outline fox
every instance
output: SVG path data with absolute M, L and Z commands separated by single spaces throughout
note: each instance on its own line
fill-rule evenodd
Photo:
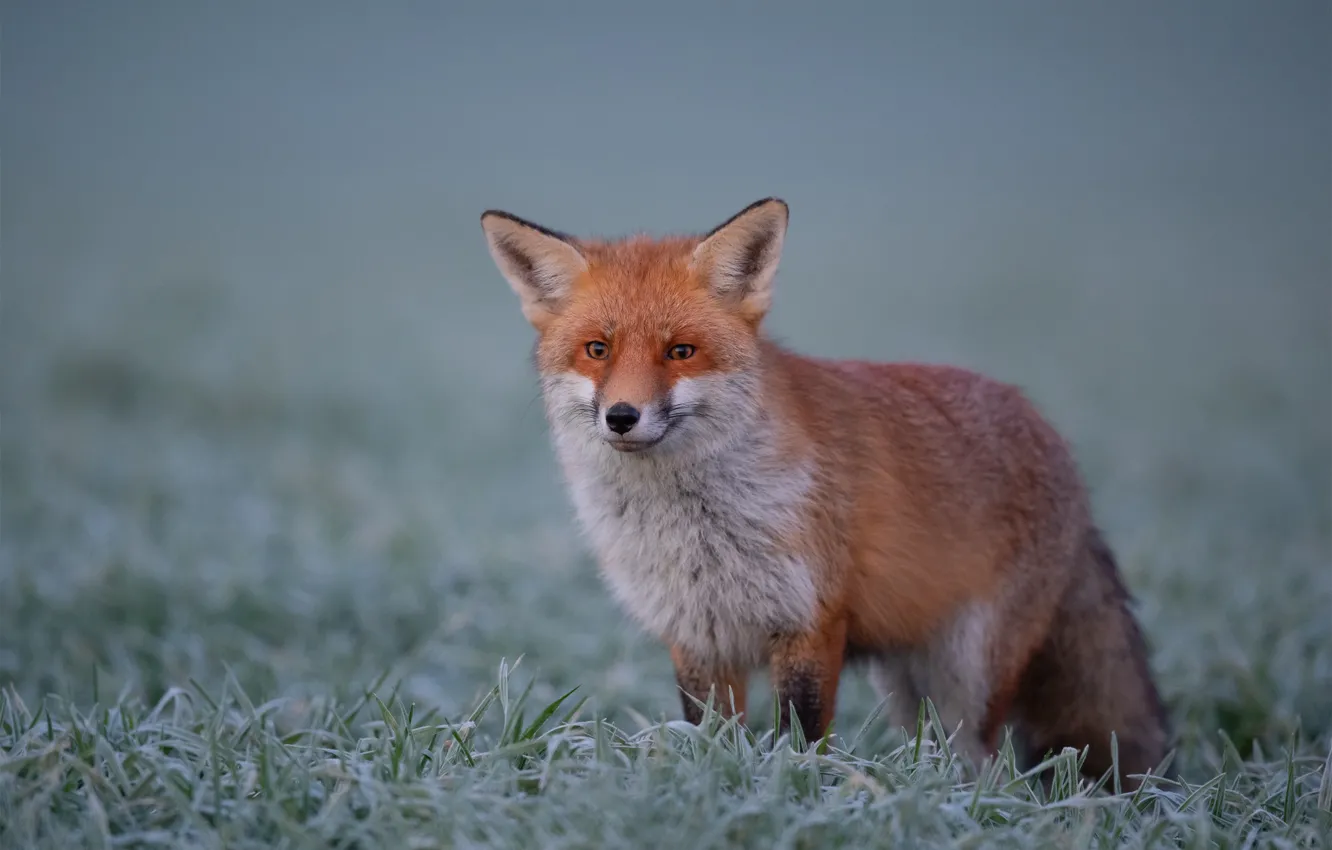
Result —
M 811 742 L 830 733 L 842 671 L 862 664 L 897 727 L 911 729 L 926 696 L 954 735 L 954 747 L 978 765 L 998 752 L 1001 730 L 1008 728 L 1029 761 L 1068 747 L 1086 751 L 1082 773 L 1095 780 L 1113 767 L 1112 732 L 1124 781 L 1132 788 L 1166 757 L 1169 730 L 1144 639 L 1114 555 L 1093 520 L 1089 495 L 1068 444 L 1019 388 L 956 366 L 815 358 L 790 351 L 764 330 L 789 221 L 789 205 L 775 197 L 756 201 L 703 235 L 579 238 L 492 208 L 480 217 L 489 253 L 536 334 L 533 354 L 551 440 L 580 527 L 612 596 L 638 626 L 668 647 L 686 722 L 700 724 L 709 697 L 724 716 L 744 721 L 748 677 L 766 665 L 779 704 L 778 733 L 797 724 Z

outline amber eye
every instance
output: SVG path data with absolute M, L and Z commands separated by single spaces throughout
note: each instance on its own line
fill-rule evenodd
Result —
M 693 356 L 696 350 L 695 346 L 688 344 L 678 344 L 673 346 L 668 350 L 667 355 L 668 359 L 679 360 L 684 360 Z
M 586 344 L 585 348 L 588 356 L 593 359 L 600 360 L 606 359 L 609 354 L 609 348 L 608 344 L 602 341 L 593 341 Z

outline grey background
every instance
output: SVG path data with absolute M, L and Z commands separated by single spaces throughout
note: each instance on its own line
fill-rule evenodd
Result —
M 533 334 L 485 251 L 477 216 L 493 206 L 578 234 L 705 230 L 760 196 L 782 195 L 793 210 L 771 331 L 809 354 L 955 361 L 1022 384 L 1074 442 L 1157 647 L 1171 701 L 1209 706 L 1237 652 L 1284 658 L 1265 642 L 1311 605 L 1329 546 L 1332 391 L 1332 13 L 1324 2 L 571 3 L 567 4 L 61 1 L 3 4 L 0 383 L 4 537 L 13 649 L 0 663 L 26 687 L 84 679 L 93 653 L 119 678 L 175 683 L 251 656 L 260 692 L 370 678 L 412 644 L 415 694 L 461 704 L 501 657 L 529 653 L 544 681 L 583 683 L 600 699 L 661 711 L 674 700 L 662 653 L 622 621 L 592 575 L 546 443 L 528 354 Z M 1320 699 L 1298 664 L 1275 663 L 1294 693 Z

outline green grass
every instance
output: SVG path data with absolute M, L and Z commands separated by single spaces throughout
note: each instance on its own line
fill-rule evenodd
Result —
M 1073 752 L 1023 775 L 1006 757 L 977 778 L 949 756 L 944 729 L 887 729 L 863 675 L 844 677 L 834 739 L 824 753 L 772 739 L 770 719 L 745 732 L 711 717 L 702 730 L 682 725 L 668 658 L 616 611 L 573 527 L 523 358 L 528 338 L 500 280 L 487 278 L 475 310 L 440 311 L 439 350 L 415 324 L 395 335 L 379 291 L 320 303 L 336 321 L 370 328 L 358 343 L 327 344 L 333 319 L 273 309 L 259 286 L 199 284 L 168 277 L 44 299 L 36 287 L 6 293 L 0 456 L 0 847 L 18 847 L 851 846 L 1311 847 L 1326 844 L 1332 825 L 1332 585 L 1328 341 L 1322 293 L 1213 292 L 1209 301 L 1147 289 L 1057 298 L 1035 283 L 978 281 L 976 293 L 939 294 L 891 316 L 884 341 L 865 340 L 852 353 L 957 360 L 1023 383 L 1074 441 L 1141 614 L 1178 740 L 1179 783 L 1154 780 L 1134 795 L 1072 781 Z M 804 349 L 838 354 L 839 313 L 790 282 L 790 307 L 777 329 Z
M 12 691 L 0 699 L 0 740 L 4 748 L 4 838 L 15 847 L 35 843 L 152 846 L 418 847 L 475 844 L 498 846 L 735 846 L 792 847 L 934 845 L 1028 846 L 1034 842 L 1073 846 L 1312 846 L 1326 835 L 1332 801 L 1329 766 L 1290 747 L 1273 757 L 1233 758 L 1213 778 L 1197 783 L 1148 781 L 1133 793 L 1114 793 L 1113 779 L 1091 786 L 1078 779 L 1079 754 L 1070 749 L 1022 772 L 1007 741 L 996 760 L 975 775 L 956 760 L 931 705 L 905 743 L 884 750 L 869 745 L 874 714 L 851 741 L 824 747 L 754 733 L 708 709 L 700 726 L 670 720 L 627 731 L 599 719 L 580 719 L 582 700 L 569 705 L 572 691 L 540 708 L 512 689 L 509 667 L 501 662 L 498 682 L 470 712 L 455 719 L 370 692 L 351 706 L 331 700 L 254 702 L 230 679 L 213 695 L 198 685 L 172 690 L 151 706 L 128 698 L 82 711 L 57 699 L 32 712 Z

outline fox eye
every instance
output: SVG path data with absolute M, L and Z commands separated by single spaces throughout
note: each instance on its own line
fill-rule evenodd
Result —
M 587 353 L 592 359 L 601 360 L 606 359 L 609 354 L 609 348 L 608 344 L 602 341 L 593 341 L 587 343 L 585 347 Z
M 679 360 L 683 360 L 688 359 L 693 356 L 696 350 L 695 346 L 688 344 L 678 344 L 673 346 L 668 350 L 667 355 L 668 359 Z

